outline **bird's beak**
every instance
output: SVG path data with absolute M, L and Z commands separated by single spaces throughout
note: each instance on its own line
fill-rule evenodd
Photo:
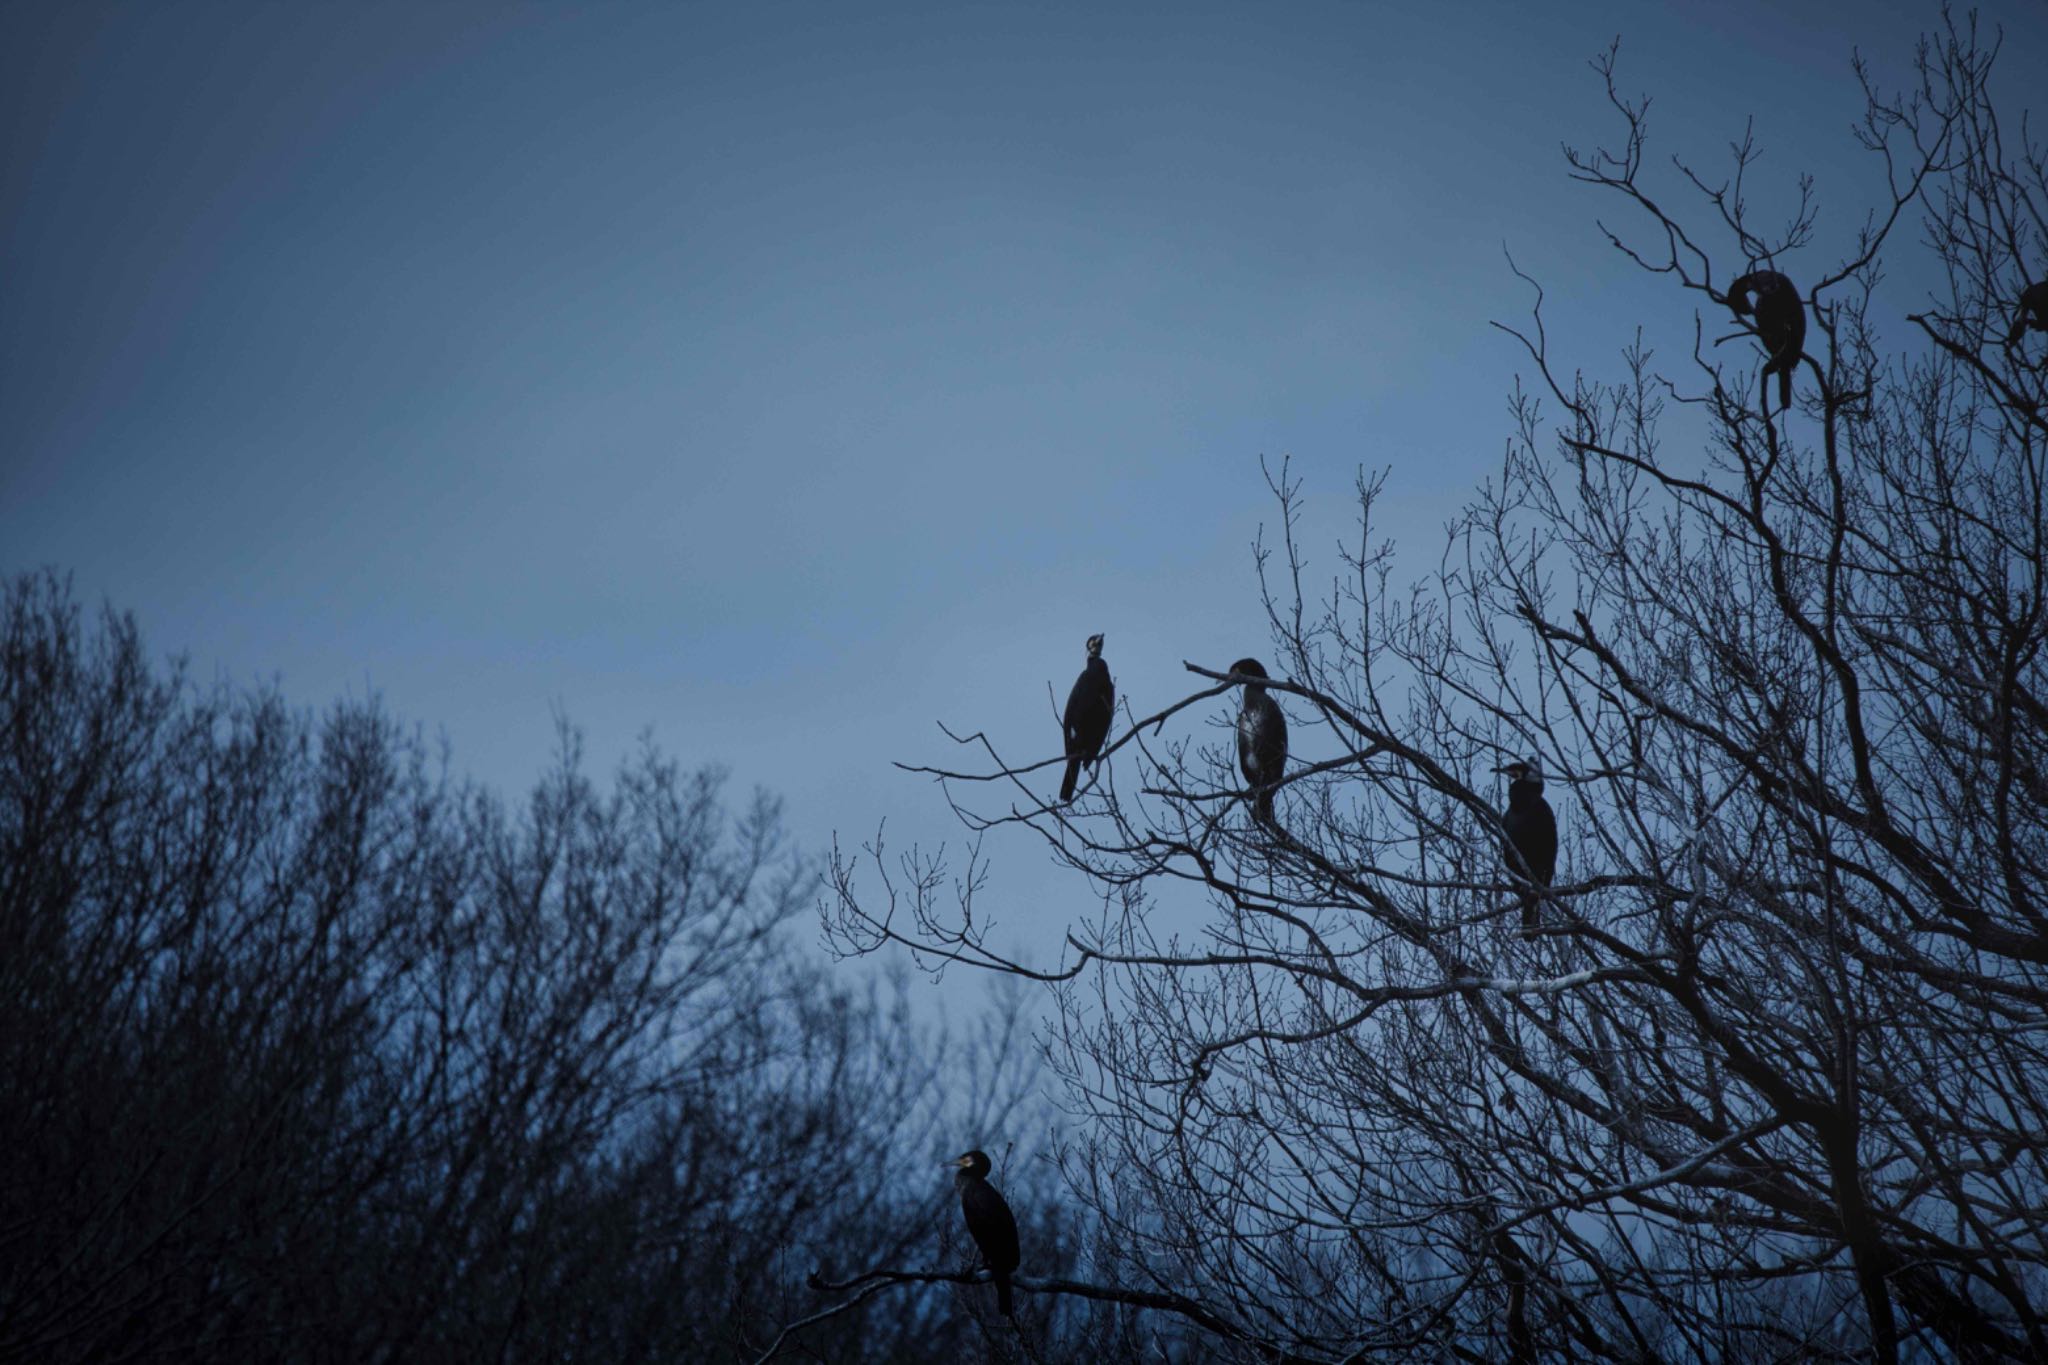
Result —
M 941 1162 L 940 1166 L 963 1169 L 969 1164 L 968 1158 L 964 1156 Z

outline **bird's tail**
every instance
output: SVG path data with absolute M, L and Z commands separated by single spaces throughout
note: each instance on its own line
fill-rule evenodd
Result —
M 1013 1316 L 1012 1288 L 1008 1274 L 997 1272 L 993 1276 L 997 1292 L 997 1304 L 999 1312 L 1006 1317 Z
M 1071 800 L 1075 790 L 1082 761 L 1079 757 L 1069 757 L 1060 794 L 1060 801 L 1066 802 Z
M 1274 822 L 1274 797 L 1271 788 L 1263 788 L 1254 793 L 1254 816 L 1259 822 L 1270 824 Z
M 1793 371 L 1796 364 L 1796 357 L 1792 357 L 1780 371 L 1781 410 L 1788 409 L 1790 405 L 1793 380 Z
M 1536 896 L 1524 893 L 1521 903 L 1521 937 L 1533 939 L 1540 925 L 1540 899 Z

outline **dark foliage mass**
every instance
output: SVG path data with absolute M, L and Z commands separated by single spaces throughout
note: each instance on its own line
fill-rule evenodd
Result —
M 1051 1055 L 1083 1120 L 1057 1150 L 1072 1201 L 1097 1217 L 1096 1293 L 1160 1292 L 1245 1360 L 2048 1360 L 2048 415 L 2048 378 L 2011 319 L 2048 257 L 2048 154 L 1992 98 L 1993 43 L 1952 22 L 1922 48 L 1910 87 L 1890 94 L 1860 66 L 1868 102 L 1855 129 L 1880 197 L 1828 254 L 1804 178 L 1784 219 L 1764 223 L 1754 141 L 1737 142 L 1725 174 L 1652 156 L 1646 102 L 1619 92 L 1612 51 L 1599 60 L 1617 136 L 1567 156 L 1569 173 L 1602 197 L 1619 265 L 1646 270 L 1692 343 L 1658 358 L 1626 318 L 1611 378 L 1558 353 L 1542 312 L 1512 327 L 1530 369 L 1503 464 L 1410 579 L 1374 529 L 1384 478 L 1360 475 L 1357 528 L 1326 578 L 1299 541 L 1302 492 L 1283 468 L 1274 480 L 1280 544 L 1257 559 L 1270 632 L 1264 696 L 1292 713 L 1286 762 L 1257 772 L 1186 724 L 1242 688 L 1246 664 L 1192 663 L 1188 694 L 1127 706 L 1081 799 L 1049 804 L 1039 769 L 975 732 L 971 761 L 932 767 L 970 830 L 1031 832 L 1075 872 L 1087 910 L 1045 930 L 1030 963 L 998 950 L 971 911 L 979 867 L 956 881 L 935 859 L 835 858 L 830 927 L 848 954 L 903 942 L 983 968 L 1057 983 Z M 1524 848 L 1493 774 L 1524 757 L 1540 765 L 1556 835 Z M 1770 270 L 1755 326 L 1712 340 L 1730 289 Z M 1758 369 L 1782 376 L 1774 406 Z
M 814 873 L 787 849 L 773 801 L 728 811 L 718 778 L 643 752 L 603 790 L 581 775 L 573 732 L 525 805 L 512 808 L 460 782 L 373 703 L 342 703 L 316 722 L 268 692 L 205 688 L 150 664 L 131 620 L 110 613 L 86 625 L 63 583 L 45 574 L 5 585 L 0 666 L 0 1360 L 754 1360 L 776 1343 L 830 1361 L 953 1361 L 973 1355 L 983 1327 L 964 1286 L 860 1302 L 819 1330 L 779 1332 L 816 1308 L 812 1271 L 939 1256 L 959 1214 L 942 1158 L 1012 1116 L 1029 1080 L 1014 1010 L 949 1041 L 911 1022 L 900 995 L 835 986 L 792 947 L 784 921 L 813 897 Z M 1038 1163 L 1013 1159 L 1005 1170 L 1036 1268 L 1057 1271 L 1073 1239 L 1031 1184 Z M 1073 1342 L 1100 1325 L 1079 1310 L 1039 1310 L 1034 1331 Z M 1113 1359 L 1113 1336 L 1087 1348 Z

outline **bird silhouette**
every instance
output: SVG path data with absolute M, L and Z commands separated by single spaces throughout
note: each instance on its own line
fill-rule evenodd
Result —
M 1728 304 L 1736 315 L 1754 314 L 1756 332 L 1770 353 L 1763 374 L 1766 411 L 1769 375 L 1776 373 L 1780 379 L 1781 409 L 1790 407 L 1793 372 L 1801 356 L 1806 327 L 1804 305 L 1795 286 L 1783 274 L 1763 269 L 1741 276 L 1729 287 Z
M 1539 888 L 1549 888 L 1555 873 L 1558 839 L 1555 815 L 1543 795 L 1544 785 L 1539 762 L 1533 757 L 1504 764 L 1495 771 L 1509 776 L 1508 801 L 1501 820 L 1507 835 L 1509 867 L 1514 874 L 1528 878 Z M 1523 893 L 1521 918 L 1523 937 L 1533 936 L 1540 917 L 1540 898 L 1535 894 Z
M 1274 797 L 1272 788 L 1283 776 L 1287 752 L 1287 729 L 1284 714 L 1260 683 L 1246 682 L 1235 728 L 1240 769 L 1248 785 L 1254 788 L 1254 815 L 1260 822 L 1273 823 Z M 1244 658 L 1231 665 L 1230 673 L 1252 678 L 1269 678 L 1265 668 L 1256 659 Z
M 990 1272 L 997 1291 L 997 1307 L 1004 1316 L 1013 1315 L 1011 1277 L 1021 1261 L 1016 1220 L 1004 1199 L 986 1180 L 992 1168 L 988 1155 L 975 1149 L 946 1164 L 956 1168 L 955 1185 L 960 1195 L 966 1226 Z
M 1114 714 L 1114 685 L 1101 655 L 1105 636 L 1096 633 L 1086 640 L 1087 662 L 1072 688 L 1063 715 L 1064 740 L 1067 763 L 1060 794 L 1061 802 L 1072 800 L 1082 763 L 1086 761 L 1092 767 L 1108 734 Z
M 2013 321 L 2004 343 L 2009 348 L 2019 345 L 2027 329 L 2048 333 L 2048 280 L 2028 285 L 2020 294 Z

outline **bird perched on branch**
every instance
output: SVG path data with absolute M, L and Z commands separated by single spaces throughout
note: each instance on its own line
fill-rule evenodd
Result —
M 1555 815 L 1543 795 L 1544 785 L 1538 760 L 1534 758 L 1517 760 L 1495 769 L 1509 778 L 1508 803 L 1501 820 L 1507 835 L 1509 865 L 1512 872 L 1531 881 L 1539 888 L 1549 888 L 1555 873 L 1558 839 Z M 1522 936 L 1533 936 L 1540 919 L 1540 896 L 1525 893 L 1522 900 Z
M 1114 711 L 1114 688 L 1107 666 L 1101 656 L 1105 636 L 1096 633 L 1086 640 L 1087 662 L 1072 688 L 1063 715 L 1064 740 L 1067 763 L 1060 795 L 1061 802 L 1072 800 L 1082 763 L 1094 764 L 1111 727 Z
M 1260 683 L 1247 682 L 1244 688 L 1235 730 L 1240 768 L 1248 785 L 1254 788 L 1254 815 L 1260 822 L 1273 822 L 1273 786 L 1283 777 L 1287 752 L 1287 730 L 1285 716 Z M 1270 676 L 1256 659 L 1244 658 L 1231 665 L 1230 673 L 1262 680 Z
M 1011 1277 L 1021 1261 L 1016 1220 L 1004 1199 L 986 1180 L 993 1166 L 987 1154 L 975 1149 L 945 1164 L 956 1168 L 955 1185 L 960 1195 L 966 1224 L 997 1289 L 997 1307 L 1004 1316 L 1013 1315 Z
M 2017 347 L 2027 329 L 2048 333 L 2048 280 L 2028 285 L 2019 295 L 2017 309 L 2005 342 L 2008 348 Z
M 1790 406 L 1793 372 L 1801 356 L 1806 327 L 1804 305 L 1795 286 L 1782 273 L 1761 269 L 1738 278 L 1728 289 L 1728 304 L 1737 316 L 1754 313 L 1756 332 L 1770 353 L 1763 374 L 1766 412 L 1769 376 L 1775 372 L 1780 378 L 1781 410 Z

